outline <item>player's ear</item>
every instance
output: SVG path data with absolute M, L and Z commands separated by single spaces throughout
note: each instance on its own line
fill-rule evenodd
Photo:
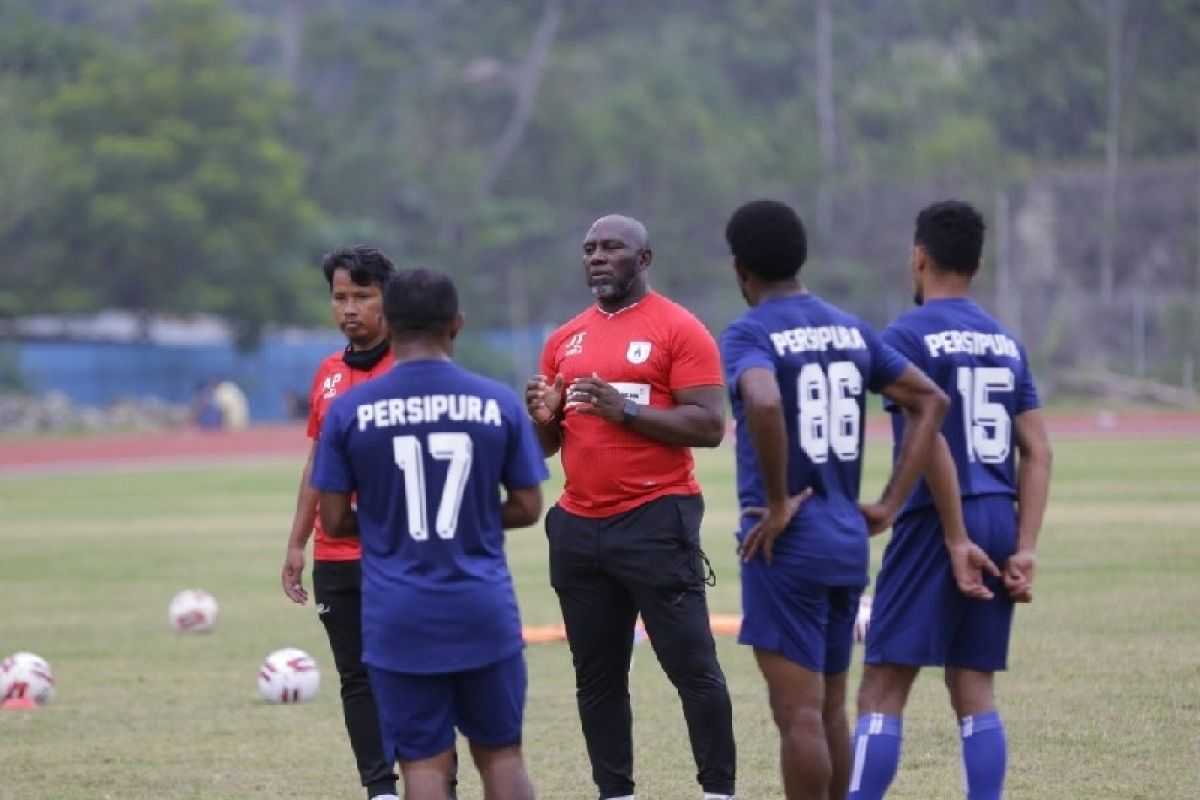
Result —
M 638 254 L 638 268 L 645 269 L 650 265 L 653 256 L 652 249 L 648 246 L 641 249 Z
M 450 337 L 453 341 L 465 325 L 465 315 L 460 311 L 455 314 L 450 326 Z
M 911 250 L 910 257 L 910 267 L 914 276 L 921 272 L 927 265 L 927 255 L 924 248 L 921 244 L 914 243 Z

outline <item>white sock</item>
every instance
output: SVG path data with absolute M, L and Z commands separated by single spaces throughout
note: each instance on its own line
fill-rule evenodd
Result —
M 717 794 L 705 792 L 703 796 L 703 800 L 734 800 L 734 795 Z
M 394 794 L 383 794 L 379 795 L 374 795 L 370 800 L 399 800 L 398 795 Z
M 608 798 L 607 800 L 636 800 L 635 795 L 627 795 L 625 796 L 616 797 L 612 798 Z

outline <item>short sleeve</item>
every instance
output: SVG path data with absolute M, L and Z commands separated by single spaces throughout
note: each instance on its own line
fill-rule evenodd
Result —
M 1024 412 L 1041 407 L 1040 397 L 1029 364 L 1027 354 L 1023 346 L 1019 347 L 1021 363 L 1019 381 L 1017 389 L 1015 412 L 1018 415 Z
M 880 343 L 922 370 L 924 352 L 912 331 L 901 327 L 894 322 L 883 330 L 879 337 Z M 883 401 L 883 409 L 891 413 L 898 412 L 898 407 L 884 396 Z M 884 383 L 877 390 L 873 385 L 871 390 L 879 394 L 888 383 Z M 897 373 L 893 380 L 900 375 Z M 874 355 L 871 362 L 875 362 Z
M 871 364 L 868 380 L 868 387 L 872 392 L 881 393 L 883 389 L 898 379 L 911 363 L 907 357 L 875 333 L 869 326 L 863 325 L 861 331 L 868 348 Z
M 722 384 L 721 360 L 717 345 L 711 333 L 697 318 L 685 312 L 680 315 L 676 322 L 668 381 L 671 390 Z
M 554 358 L 556 351 L 561 340 L 560 331 L 556 330 L 547 340 L 543 346 L 539 363 L 539 373 L 545 376 L 549 382 L 553 382 L 557 372 L 557 365 Z
M 346 437 L 347 427 L 343 423 L 344 398 L 339 398 L 328 410 L 321 428 L 310 484 L 316 490 L 344 493 L 351 493 L 355 487 L 353 474 L 346 446 Z
M 926 351 L 918 335 L 913 331 L 893 323 L 885 328 L 879 336 L 880 340 L 910 362 L 927 373 Z
M 314 374 L 309 393 L 309 411 L 306 431 L 308 438 L 315 440 L 319 437 L 322 418 L 323 405 L 319 402 L 320 388 L 323 384 L 324 368 L 323 362 Z
M 751 368 L 764 368 L 774 372 L 775 368 L 774 358 L 768 341 L 755 326 L 743 318 L 729 326 L 723 333 L 721 339 L 720 350 L 725 372 L 725 378 L 731 395 L 738 395 L 738 385 L 741 375 Z
M 509 441 L 500 481 L 506 488 L 515 489 L 532 487 L 548 479 L 549 475 L 542 450 L 527 414 L 523 413 L 514 397 L 510 405 L 512 409 Z

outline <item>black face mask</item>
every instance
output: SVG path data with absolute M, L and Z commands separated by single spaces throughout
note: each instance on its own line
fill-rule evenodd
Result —
M 343 362 L 353 370 L 366 371 L 373 369 L 384 356 L 388 353 L 390 344 L 386 337 L 381 343 L 367 350 L 354 350 L 351 345 L 347 345 L 342 357 Z

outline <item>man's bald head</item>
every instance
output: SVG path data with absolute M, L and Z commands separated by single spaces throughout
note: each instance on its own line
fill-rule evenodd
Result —
M 644 225 L 638 219 L 618 214 L 610 214 L 597 219 L 590 227 L 587 238 L 600 238 L 599 234 L 621 238 L 634 249 L 643 249 L 649 247 L 648 234 Z

